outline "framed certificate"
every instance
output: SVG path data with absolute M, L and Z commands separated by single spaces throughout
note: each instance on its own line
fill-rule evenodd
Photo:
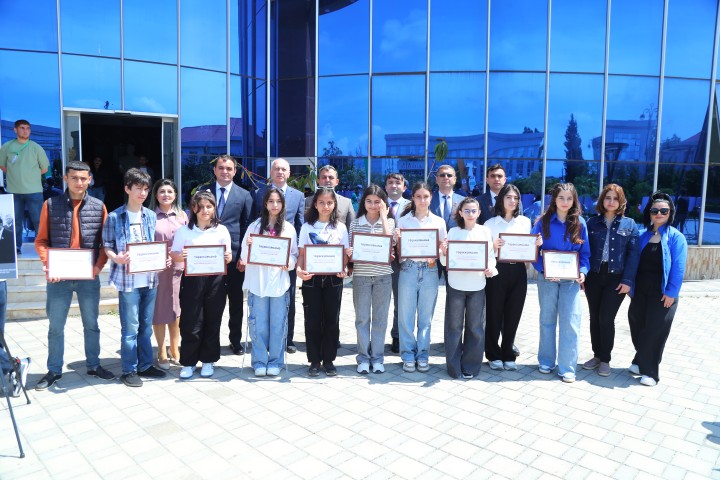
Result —
M 578 252 L 544 250 L 542 253 L 544 274 L 545 278 L 551 278 L 577 280 L 580 276 L 579 263 L 579 257 Z
M 54 248 L 48 248 L 48 253 L 47 278 L 55 278 L 63 280 L 90 280 L 95 278 L 93 270 L 94 265 L 92 249 L 76 249 Z
M 291 239 L 286 237 L 279 237 L 251 234 L 252 242 L 249 246 L 248 253 L 248 264 L 282 267 L 288 266 L 291 246 Z
M 345 263 L 344 245 L 329 245 L 325 244 L 311 245 L 309 244 L 304 246 L 304 262 L 305 266 L 304 270 L 310 273 L 318 275 L 334 275 L 344 271 Z
M 152 272 L 165 270 L 167 266 L 168 247 L 167 242 L 162 241 L 159 242 L 131 243 L 126 245 L 128 253 L 130 257 L 130 262 L 127 266 L 127 273 L 132 274 L 147 272 Z
M 438 258 L 438 247 L 439 233 L 437 229 L 401 229 L 400 246 L 400 258 Z
M 536 262 L 538 258 L 538 248 L 536 245 L 537 235 L 531 234 L 500 233 L 499 236 L 506 243 L 498 249 L 498 262 Z
M 200 246 L 184 246 L 187 251 L 187 256 L 185 260 L 185 275 L 190 276 L 217 275 L 225 275 L 227 272 L 227 265 L 224 258 L 225 250 L 225 245 L 204 245 Z
M 359 263 L 389 265 L 391 261 L 392 243 L 392 235 L 376 234 L 371 234 L 354 232 L 352 238 L 353 251 L 352 258 L 352 262 Z
M 448 241 L 447 260 L 447 271 L 483 271 L 487 268 L 488 256 L 488 242 L 484 241 Z

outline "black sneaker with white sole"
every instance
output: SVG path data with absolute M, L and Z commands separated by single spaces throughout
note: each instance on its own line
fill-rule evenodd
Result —
M 56 374 L 49 372 L 36 384 L 35 390 L 40 391 L 48 389 L 51 386 L 58 380 L 62 378 L 62 374 Z
M 113 373 L 105 369 L 101 366 L 99 366 L 94 369 L 87 371 L 87 375 L 95 377 L 104 380 L 112 380 L 116 378 Z

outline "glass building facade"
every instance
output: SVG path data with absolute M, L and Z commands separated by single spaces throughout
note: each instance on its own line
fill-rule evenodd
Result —
M 720 143 L 717 94 L 720 69 L 718 6 L 715 0 L 601 0 L 590 2 L 563 0 L 203 0 L 37 0 L 33 2 L 0 1 L 0 131 L 3 142 L 13 138 L 12 121 L 23 117 L 33 124 L 32 138 L 44 146 L 53 164 L 52 174 L 59 179 L 66 160 L 102 156 L 111 168 L 125 156 L 146 154 L 156 174 L 178 180 L 185 198 L 195 185 L 212 177 L 208 162 L 218 154 L 229 152 L 244 165 L 235 181 L 250 188 L 264 180 L 272 157 L 288 158 L 295 173 L 305 173 L 307 165 L 335 164 L 346 195 L 370 181 L 382 184 L 387 173 L 401 171 L 411 182 L 435 176 L 434 146 L 443 139 L 448 145 L 447 161 L 456 167 L 462 182 L 457 188 L 483 191 L 486 166 L 501 162 L 511 181 L 520 187 L 528 216 L 538 215 L 548 200 L 544 193 L 555 181 L 573 181 L 589 214 L 604 183 L 621 183 L 629 199 L 629 214 L 637 218 L 651 191 L 659 189 L 677 196 L 679 213 L 677 224 L 692 245 L 720 245 Z

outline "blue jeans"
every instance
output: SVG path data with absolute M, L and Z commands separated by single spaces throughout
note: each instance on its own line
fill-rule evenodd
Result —
M 53 283 L 47 283 L 46 294 L 46 312 L 49 320 L 48 343 L 48 356 L 47 365 L 48 371 L 58 375 L 62 373 L 64 350 L 64 330 L 74 291 L 76 293 L 81 314 L 84 334 L 84 345 L 87 369 L 93 370 L 100 365 L 100 330 L 98 324 L 99 303 L 100 295 L 100 281 L 98 277 L 92 280 L 66 280 Z
M 44 201 L 42 192 L 37 193 L 14 194 L 15 233 L 16 237 L 16 248 L 20 249 L 22 245 L 22 234 L 25 215 L 24 214 L 26 207 L 30 218 L 36 233 L 40 222 L 40 215 Z
M 439 280 L 437 266 L 429 267 L 426 262 L 416 262 L 409 259 L 401 263 L 398 287 L 398 321 L 401 358 L 403 362 L 428 361 L 429 355 L 431 324 L 437 298 Z M 416 312 L 417 314 L 417 338 L 415 334 L 415 326 Z
M 357 363 L 384 363 L 384 341 L 386 333 L 392 286 L 392 274 L 375 276 L 353 276 L 353 298 L 356 317 L 355 324 L 357 335 Z
M 249 310 L 248 317 L 250 336 L 252 341 L 251 362 L 253 368 L 281 368 L 284 364 L 283 356 L 285 349 L 287 326 L 287 318 L 289 303 L 289 292 L 285 292 L 281 297 L 260 297 L 248 291 L 247 301 Z
M 547 367 L 555 368 L 557 358 L 558 374 L 562 376 L 567 373 L 575 375 L 578 358 L 578 348 L 581 320 L 580 285 L 572 280 L 562 280 L 558 282 L 552 282 L 545 279 L 544 275 L 539 273 L 537 283 L 540 308 L 540 328 L 538 358 L 539 364 Z M 559 340 L 556 335 L 559 319 Z
M 153 360 L 153 354 L 151 341 L 152 331 L 152 324 L 157 288 L 141 287 L 128 292 L 119 291 L 119 313 L 121 325 L 121 360 L 123 375 L 139 371 L 143 371 L 152 366 Z

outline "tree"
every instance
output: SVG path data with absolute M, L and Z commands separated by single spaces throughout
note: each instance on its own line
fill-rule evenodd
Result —
M 566 160 L 564 164 L 565 168 L 565 182 L 575 182 L 576 177 L 585 176 L 589 175 L 589 169 L 583 158 L 582 147 L 582 140 L 578 132 L 578 125 L 572 113 L 565 134 L 565 156 Z M 584 178 L 582 183 L 586 183 Z
M 328 147 L 323 147 L 323 151 L 321 157 L 333 157 L 342 156 L 343 154 L 342 150 L 337 146 L 334 140 L 328 140 Z

